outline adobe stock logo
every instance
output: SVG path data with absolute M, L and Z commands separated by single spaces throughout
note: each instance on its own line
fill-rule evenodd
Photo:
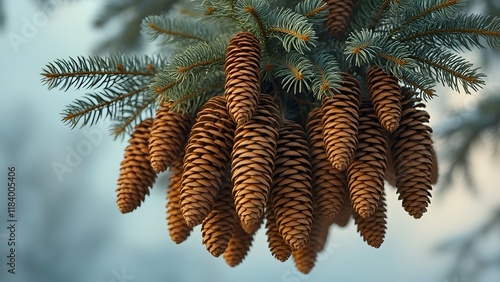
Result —
M 86 138 L 81 140 L 73 147 L 68 145 L 64 147 L 66 153 L 63 161 L 53 161 L 51 165 L 53 170 L 57 177 L 60 183 L 62 183 L 64 179 L 63 178 L 64 175 L 71 172 L 82 163 L 83 159 L 91 154 L 95 147 L 99 145 L 103 142 L 105 134 L 104 130 L 97 126 L 89 128 L 84 128 L 80 130 Z
M 15 53 L 19 52 L 21 45 L 28 44 L 31 39 L 35 38 L 38 34 L 40 29 L 44 27 L 48 24 L 50 18 L 52 18 L 56 16 L 60 10 L 60 7 L 69 0 L 50 0 L 43 4 L 43 8 L 32 15 L 31 18 L 25 17 L 22 18 L 22 24 L 18 32 L 11 32 L 7 34 L 8 39 L 11 46 Z

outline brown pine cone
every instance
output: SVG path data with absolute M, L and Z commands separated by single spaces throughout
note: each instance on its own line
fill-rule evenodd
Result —
M 386 73 L 380 68 L 374 65 L 367 73 L 367 81 L 370 97 L 379 121 L 383 128 L 389 132 L 396 130 L 399 125 L 402 108 L 401 103 L 402 97 L 401 92 L 401 88 L 398 82 L 397 78 Z
M 224 96 L 227 102 L 227 108 L 231 117 L 238 125 L 242 125 L 252 118 L 257 109 L 258 105 L 260 90 L 260 43 L 256 36 L 248 32 L 240 32 L 231 38 L 226 51 L 226 56 L 224 69 L 226 74 L 226 79 Z
M 312 225 L 312 213 L 311 168 L 309 150 L 304 129 L 298 124 L 290 120 L 284 120 L 280 127 L 279 135 L 273 179 L 273 186 L 271 190 L 271 199 L 278 228 L 285 242 L 290 245 L 293 249 L 299 249 L 303 247 L 308 240 Z
M 155 119 L 152 126 L 148 145 L 149 149 L 149 154 L 151 165 L 156 172 L 161 172 L 165 170 L 182 154 L 187 141 L 188 135 L 192 124 L 192 120 L 191 116 L 187 114 L 183 114 L 179 112 L 171 111 L 171 103 L 162 103 L 157 111 Z
M 427 211 L 427 207 L 430 202 L 432 183 L 431 178 L 433 167 L 433 151 L 431 135 L 432 129 L 424 124 L 429 122 L 429 115 L 426 111 L 417 109 L 423 105 L 417 103 L 412 97 L 414 93 L 406 88 L 403 91 L 403 110 L 399 128 L 392 134 L 390 142 L 395 170 L 397 192 L 404 208 L 411 216 L 418 219 Z
M 347 187 L 346 186 L 346 191 L 344 194 L 344 204 L 338 215 L 334 218 L 329 220 L 330 224 L 335 224 L 341 227 L 343 227 L 347 226 L 354 213 L 352 206 L 350 202 L 350 197 L 349 192 Z
M 374 214 L 367 218 L 362 217 L 356 213 L 354 213 L 354 218 L 357 229 L 360 234 L 367 243 L 371 246 L 375 248 L 379 248 L 384 240 L 386 229 L 386 210 L 385 195 L 383 192 L 380 202 L 376 211 Z
M 324 231 L 326 223 L 326 220 L 316 205 L 314 211 L 313 221 L 311 234 L 307 242 L 303 248 L 298 250 L 293 250 L 293 256 L 295 263 L 297 269 L 304 274 L 308 274 L 312 269 L 315 265 L 316 260 L 318 252 L 324 247 L 325 241 L 322 237 L 324 236 Z
M 197 119 L 191 130 L 186 150 L 183 169 L 181 195 L 181 202 L 182 212 L 188 226 L 195 226 L 202 223 L 205 217 L 209 214 L 212 209 L 219 189 L 222 185 L 225 176 L 226 168 L 229 164 L 230 160 L 230 154 L 233 144 L 235 124 L 228 116 L 223 96 L 216 96 L 207 101 L 200 111 L 198 112 Z
M 125 155 L 120 168 L 120 175 L 118 180 L 117 197 L 116 201 L 119 209 L 122 213 L 128 213 L 140 206 L 146 195 L 149 195 L 149 188 L 153 186 L 156 178 L 156 173 L 150 165 L 148 154 L 148 141 L 150 133 L 150 129 L 153 123 L 153 119 L 145 119 L 136 126 L 129 140 L 129 144 L 125 150 Z
M 169 234 L 172 240 L 177 244 L 179 244 L 186 240 L 190 234 L 192 227 L 187 226 L 181 211 L 180 200 L 180 195 L 182 174 L 183 170 L 182 166 L 183 156 L 173 163 L 170 167 L 171 173 L 169 179 L 169 183 L 167 195 L 167 203 L 166 207 L 167 211 L 167 218 L 168 228 Z
M 384 178 L 387 165 L 386 155 L 387 145 L 386 137 L 378 121 L 370 100 L 363 100 L 360 111 L 359 124 L 358 147 L 354 156 L 354 160 L 348 169 L 348 182 L 351 203 L 355 211 L 364 218 L 371 216 L 376 210 L 382 194 L 384 185 Z
M 323 96 L 322 101 L 322 118 L 324 142 L 326 150 L 329 160 L 335 169 L 342 171 L 346 170 L 351 162 L 357 146 L 358 125 L 360 97 L 360 87 L 359 83 L 355 78 L 344 72 L 340 90 L 331 98 Z
M 227 178 L 217 196 L 213 209 L 204 221 L 203 221 L 201 229 L 203 238 L 202 243 L 206 245 L 207 250 L 215 257 L 220 256 L 226 250 L 232 235 L 237 217 L 234 208 L 233 200 L 231 194 L 231 181 Z
M 290 256 L 292 254 L 292 250 L 290 246 L 283 240 L 283 238 L 279 232 L 275 217 L 274 212 L 271 201 L 269 199 L 267 206 L 265 214 L 266 214 L 266 232 L 268 244 L 269 249 L 275 258 L 282 262 L 286 261 Z
M 236 217 L 234 228 L 234 230 L 228 245 L 223 255 L 224 259 L 229 266 L 234 267 L 241 263 L 247 254 L 249 250 L 252 245 L 254 233 L 249 234 L 245 232 L 241 226 L 241 224 Z
M 272 178 L 280 118 L 278 109 L 271 96 L 262 93 L 258 109 L 250 121 L 244 124 L 237 126 L 235 133 L 233 150 L 231 154 L 232 164 L 232 168 L 233 196 L 237 213 L 239 217 L 250 229 L 261 221 L 272 183 Z
M 438 159 L 433 146 L 431 146 L 432 152 L 431 150 L 432 156 L 432 165 L 431 180 L 431 184 L 436 184 L 438 180 L 439 176 L 438 163 Z
M 259 230 L 263 222 L 264 218 L 264 216 L 260 218 L 260 219 L 257 223 L 252 225 L 248 225 L 242 221 L 239 222 L 241 222 L 241 226 L 246 233 L 250 234 L 254 233 L 258 230 Z
M 326 218 L 331 219 L 337 216 L 342 208 L 343 204 L 344 194 L 347 189 L 347 181 L 345 173 L 333 168 L 327 157 L 322 132 L 322 115 L 321 108 L 316 108 L 309 113 L 308 121 L 306 126 L 308 134 L 309 144 L 310 149 L 313 181 L 312 183 L 313 195 L 322 213 Z
M 329 8 L 329 13 L 327 17 L 326 24 L 326 29 L 335 37 L 340 38 L 344 37 L 350 23 L 352 17 L 353 11 L 353 7 L 355 3 L 355 0 L 325 0 Z

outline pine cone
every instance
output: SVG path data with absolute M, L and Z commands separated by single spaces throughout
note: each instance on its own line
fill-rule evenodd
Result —
M 246 233 L 250 234 L 254 233 L 259 230 L 263 222 L 264 217 L 265 216 L 261 217 L 257 223 L 252 225 L 248 225 L 242 221 L 240 221 L 241 225 L 241 226 Z
M 169 185 L 167 195 L 167 200 L 168 200 L 166 208 L 167 210 L 167 219 L 169 234 L 172 240 L 177 244 L 179 244 L 186 240 L 190 234 L 192 227 L 187 226 L 181 211 L 180 200 L 180 196 L 182 173 L 183 172 L 182 163 L 183 159 L 180 158 L 172 164 L 170 168 L 171 174 L 170 173 Z
M 297 250 L 293 250 L 293 256 L 295 263 L 297 269 L 304 274 L 308 274 L 312 269 L 315 265 L 316 260 L 318 252 L 324 247 L 325 241 L 322 237 L 324 236 L 324 231 L 326 223 L 326 220 L 317 206 L 315 206 L 313 220 L 312 229 L 310 237 L 305 245 L 302 249 Z
M 224 69 L 226 74 L 226 79 L 224 96 L 227 102 L 227 108 L 231 117 L 238 125 L 242 125 L 252 118 L 257 109 L 258 105 L 260 90 L 260 42 L 254 35 L 248 32 L 240 32 L 231 38 L 226 51 L 226 56 Z
M 313 191 L 313 195 L 322 213 L 326 218 L 331 219 L 338 215 L 343 205 L 344 194 L 347 188 L 347 181 L 345 173 L 333 168 L 327 157 L 322 132 L 322 115 L 321 108 L 317 108 L 310 112 L 306 128 L 307 128 L 309 143 L 311 157 L 312 173 L 313 180 L 312 185 Z
M 353 7 L 355 3 L 355 0 L 325 0 L 329 8 L 329 13 L 327 17 L 326 24 L 326 28 L 334 37 L 341 38 L 344 36 L 347 30 L 350 23 L 353 12 Z
M 223 255 L 224 259 L 229 266 L 234 267 L 241 263 L 247 254 L 252 244 L 254 233 L 250 234 L 246 233 L 241 226 L 241 224 L 236 217 L 234 230 L 228 245 Z
M 354 160 L 348 169 L 349 188 L 351 203 L 355 211 L 364 218 L 371 216 L 376 210 L 382 194 L 384 185 L 384 178 L 387 165 L 386 155 L 387 145 L 383 130 L 378 122 L 377 117 L 369 100 L 364 100 L 360 108 L 358 146 L 354 158 Z
M 401 114 L 401 99 L 402 101 L 401 89 L 396 78 L 386 73 L 381 68 L 374 66 L 367 72 L 367 83 L 371 100 L 379 121 L 383 128 L 389 132 L 396 130 L 399 125 Z
M 201 227 L 202 233 L 202 243 L 206 245 L 207 249 L 214 257 L 218 257 L 226 250 L 234 230 L 235 221 L 237 216 L 234 210 L 233 200 L 231 194 L 231 183 L 229 179 L 227 179 L 218 194 L 213 209 L 203 222 Z
M 433 151 L 431 135 L 432 129 L 423 123 L 429 123 L 429 116 L 426 111 L 417 109 L 423 104 L 415 104 L 415 100 L 412 98 L 413 92 L 407 89 L 403 89 L 403 109 L 400 126 L 391 136 L 391 147 L 395 169 L 396 182 L 397 192 L 404 208 L 411 216 L 418 219 L 427 211 L 427 207 L 430 201 L 432 187 L 431 184 L 431 177 L 433 168 Z
M 436 184 L 438 180 L 439 176 L 438 165 L 438 159 L 433 146 L 431 146 L 432 152 L 431 150 L 432 158 L 432 166 L 431 179 L 431 184 Z
M 156 172 L 161 172 L 167 169 L 183 152 L 192 122 L 192 118 L 187 114 L 171 111 L 171 103 L 162 103 L 159 108 L 152 126 L 149 141 L 149 154 L 151 165 Z
M 344 204 L 341 210 L 338 215 L 334 218 L 330 220 L 331 224 L 335 224 L 341 227 L 346 227 L 354 213 L 353 208 L 352 210 L 352 205 L 350 202 L 350 197 L 349 192 L 347 187 L 346 186 L 346 191 L 344 194 Z
M 384 240 L 386 229 L 386 212 L 385 195 L 383 192 L 381 200 L 375 213 L 368 218 L 364 218 L 359 215 L 355 213 L 354 216 L 355 222 L 358 231 L 366 242 L 371 246 L 375 248 L 379 248 Z
M 269 201 L 266 210 L 266 232 L 268 244 L 269 249 L 275 258 L 282 262 L 286 261 L 290 256 L 292 254 L 292 250 L 290 246 L 283 240 L 283 238 L 279 232 L 271 201 Z
M 273 179 L 274 183 L 271 192 L 271 198 L 274 209 L 274 212 L 279 231 L 286 243 L 290 245 L 293 249 L 299 249 L 303 247 L 308 240 L 312 224 L 312 213 L 311 168 L 309 150 L 304 129 L 298 124 L 290 120 L 284 120 L 280 128 Z
M 278 109 L 271 96 L 262 93 L 258 109 L 252 119 L 245 124 L 237 126 L 235 133 L 233 150 L 231 154 L 232 166 L 233 197 L 234 197 L 236 210 L 239 217 L 250 229 L 261 221 L 272 183 L 272 178 L 280 118 Z
M 329 160 L 335 169 L 342 171 L 346 170 L 352 160 L 357 144 L 360 95 L 360 87 L 359 83 L 355 78 L 348 74 L 344 73 L 340 91 L 330 98 L 325 96 L 322 99 L 322 118 L 324 142 L 326 150 Z
M 182 212 L 188 226 L 195 226 L 202 223 L 203 219 L 209 214 L 213 207 L 216 196 L 225 176 L 226 168 L 230 161 L 230 154 L 233 144 L 234 130 L 235 126 L 233 121 L 229 117 L 225 105 L 225 99 L 221 96 L 216 96 L 207 101 L 197 115 L 197 119 L 191 130 L 186 150 L 183 169 L 181 195 L 181 202 Z
M 120 168 L 120 175 L 118 180 L 117 197 L 117 202 L 119 209 L 122 213 L 128 213 L 140 206 L 146 195 L 149 195 L 149 188 L 153 186 L 156 178 L 156 174 L 150 164 L 148 154 L 148 141 L 150 133 L 150 129 L 153 123 L 153 119 L 146 119 L 137 125 L 129 140 L 129 144 L 125 150 L 125 155 Z

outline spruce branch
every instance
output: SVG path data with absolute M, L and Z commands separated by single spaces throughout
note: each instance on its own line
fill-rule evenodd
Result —
M 314 76 L 314 67 L 312 63 L 308 58 L 301 54 L 296 52 L 292 51 L 283 56 L 280 61 L 280 65 L 277 65 L 276 76 L 277 78 L 281 79 L 281 84 L 283 89 L 289 92 L 296 94 L 301 92 L 311 90 L 311 81 Z
M 318 25 L 323 23 L 328 15 L 328 5 L 322 0 L 307 0 L 299 2 L 295 7 L 294 10 L 297 14 L 300 14 L 307 18 L 309 22 Z
M 179 44 L 184 43 L 187 45 L 199 42 L 204 42 L 208 41 L 209 29 L 200 21 L 191 17 L 181 17 L 169 18 L 162 16 L 147 16 L 142 22 L 141 29 L 142 33 L 152 41 L 158 38 L 162 38 L 162 45 L 166 45 L 174 43 Z
M 310 49 L 316 46 L 317 37 L 312 23 L 304 16 L 289 9 L 280 8 L 273 11 L 273 16 L 269 19 L 270 31 L 271 31 L 270 35 L 280 40 L 284 49 L 288 52 L 294 50 L 302 54 L 312 50 Z
M 262 41 L 262 39 L 266 40 L 268 36 L 267 31 L 266 20 L 269 16 L 270 10 L 270 5 L 268 1 L 250 0 L 241 0 L 236 2 L 234 8 L 234 15 L 239 23 L 242 30 L 248 31 L 254 34 L 259 36 Z M 266 45 L 266 50 L 268 47 Z
M 341 72 L 335 57 L 333 55 L 323 52 L 319 52 L 312 55 L 311 61 L 313 64 L 315 72 L 311 87 L 314 97 L 319 101 L 323 95 L 329 96 L 333 96 L 332 90 L 338 89 L 340 85 L 342 79 Z
M 484 38 L 489 46 L 494 49 L 500 47 L 500 18 L 481 15 L 473 15 L 461 14 L 451 19 L 439 20 L 435 20 L 420 26 L 414 30 L 410 30 L 401 34 L 398 41 L 405 42 L 410 42 L 414 44 L 441 45 L 459 51 L 463 51 L 463 47 L 469 50 L 473 47 L 484 48 L 479 39 Z
M 141 122 L 145 116 L 150 117 L 154 116 L 157 102 L 158 93 L 149 91 L 141 95 L 141 99 L 134 104 L 125 106 L 122 110 L 122 115 L 114 120 L 116 121 L 112 126 L 112 131 L 115 137 L 116 138 L 125 134 L 131 134 L 135 126 Z
M 43 70 L 42 77 L 42 82 L 50 89 L 58 87 L 65 91 L 72 87 L 77 89 L 82 88 L 96 88 L 103 87 L 108 88 L 117 83 L 122 83 L 128 80 L 134 80 L 140 77 L 151 77 L 155 75 L 159 68 L 163 67 L 164 61 L 161 57 L 113 55 L 103 58 L 95 56 L 71 58 L 64 60 L 60 59 L 48 64 Z

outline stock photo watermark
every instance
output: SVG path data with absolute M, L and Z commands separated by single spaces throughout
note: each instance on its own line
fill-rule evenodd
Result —
M 5 234 L 5 240 L 7 247 L 7 253 L 6 257 L 7 261 L 7 272 L 11 274 L 16 274 L 16 247 L 17 224 L 16 205 L 17 201 L 16 196 L 17 186 L 17 171 L 16 166 L 8 166 L 6 172 L 6 193 L 7 205 L 6 210 L 7 214 L 7 218 L 5 223 L 6 227 L 7 234 Z M 2 244 L 4 240 L 2 237 Z
M 63 160 L 53 161 L 51 165 L 54 172 L 60 183 L 64 182 L 64 176 L 72 172 L 83 162 L 84 158 L 88 156 L 93 152 L 94 148 L 100 145 L 103 141 L 106 134 L 104 128 L 97 126 L 93 126 L 95 127 L 85 128 L 80 131 L 84 135 L 84 139 L 79 141 L 75 146 L 71 146 L 67 145 L 64 149 L 65 153 L 65 156 Z
M 50 19 L 55 17 L 60 11 L 62 6 L 68 3 L 68 0 L 49 0 L 43 6 L 40 10 L 36 12 L 30 17 L 22 17 L 22 24 L 18 28 L 16 32 L 9 32 L 7 35 L 10 44 L 14 52 L 17 53 L 20 51 L 21 46 L 29 43 L 29 41 L 36 37 L 41 29 L 45 27 L 49 22 Z
M 127 274 L 127 271 L 125 267 L 122 267 L 120 273 L 118 270 L 114 269 L 111 270 L 111 274 L 113 277 L 107 282 L 122 282 L 133 281 L 135 280 L 135 276 L 134 276 Z

